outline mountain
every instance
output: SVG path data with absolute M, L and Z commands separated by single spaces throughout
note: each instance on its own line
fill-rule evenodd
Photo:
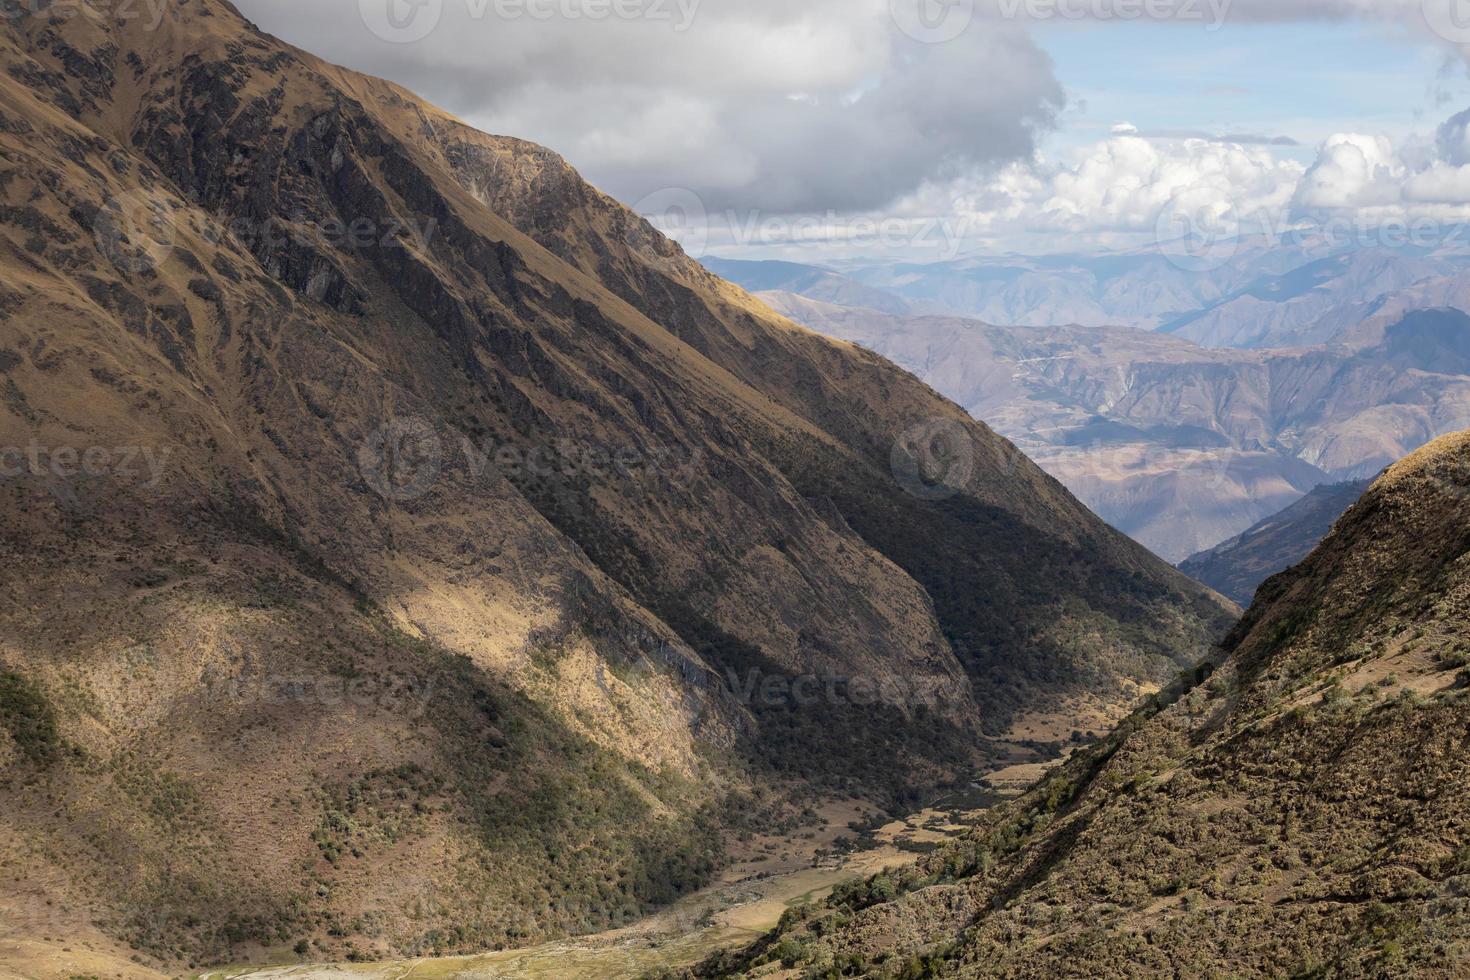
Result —
M 934 312 L 968 316 L 996 323 L 1038 326 L 1061 324 L 1132 326 L 1151 330 L 1170 320 L 1218 301 L 1237 283 L 1237 276 L 1204 276 L 1176 266 L 1163 255 L 1155 252 L 1120 256 L 1063 255 L 1038 257 L 1011 256 L 968 258 L 935 263 L 845 264 L 840 269 L 847 277 L 869 287 L 880 289 Z
M 1263 349 L 1329 344 L 1347 338 L 1362 321 L 1384 313 L 1401 315 L 1413 309 L 1464 305 L 1470 254 L 1453 242 L 1437 248 L 1371 247 L 1301 233 L 1276 239 L 1253 237 L 1221 244 L 1220 262 L 1199 263 L 1161 248 L 1087 255 L 969 257 L 934 263 L 876 263 L 853 259 L 826 270 L 775 262 L 785 272 L 766 268 L 767 263 L 712 259 L 723 275 L 753 291 L 791 292 L 836 305 L 864 307 L 890 313 L 950 314 L 1004 325 L 1043 326 L 1129 327 L 1172 334 L 1207 347 Z
M 1470 308 L 1470 272 L 1461 270 L 1453 274 L 1427 280 L 1410 287 L 1376 296 L 1365 297 L 1356 304 L 1343 307 L 1330 317 L 1319 321 L 1318 329 L 1327 330 L 1351 344 L 1360 346 L 1370 344 L 1380 337 L 1385 328 L 1399 321 L 1407 314 L 1418 311 L 1449 308 L 1463 311 Z
M 1372 483 L 1355 481 L 1317 487 L 1300 500 L 1238 536 L 1210 550 L 1193 556 L 1179 565 L 1181 571 L 1244 606 L 1248 606 L 1262 582 L 1306 558 L 1330 531 L 1342 514 L 1363 495 Z
M 799 327 L 704 269 L 542 147 L 478 132 L 393 85 L 333 66 L 260 33 L 224 0 L 163 5 L 158 22 L 52 4 L 0 22 L 0 576 L 0 955 L 108 975 L 220 962 L 464 952 L 622 924 L 705 883 L 726 864 L 728 838 L 807 819 L 812 805 L 840 796 L 897 806 L 984 763 L 1017 722 L 1086 701 L 1120 708 L 1204 656 L 1235 611 L 1102 523 L 1005 440 L 882 358 Z
M 1453 275 L 1463 267 L 1463 260 L 1408 254 L 1381 249 L 1352 250 L 1311 261 L 1279 276 L 1270 276 L 1251 283 L 1203 309 L 1165 324 L 1158 329 L 1209 347 L 1258 348 L 1310 346 L 1335 341 L 1355 323 L 1344 311 L 1354 311 L 1365 301 Z
M 966 841 L 927 856 L 912 873 L 881 875 L 787 914 L 780 930 L 745 953 L 707 962 L 704 975 L 727 975 L 763 961 L 782 960 L 812 976 L 1056 977 L 1195 976 L 1452 977 L 1470 973 L 1470 774 L 1467 770 L 1470 642 L 1464 610 L 1470 579 L 1470 432 L 1442 439 L 1387 471 L 1306 562 L 1266 583 L 1247 617 L 1227 640 L 1219 669 L 1199 673 L 1043 780 L 1023 799 L 997 809 Z
M 1004 327 L 970 319 L 938 316 L 897 317 L 835 307 L 785 293 L 762 293 L 772 307 L 830 336 L 860 344 L 907 368 L 1015 442 L 1104 519 L 1174 562 L 1231 539 L 1324 483 L 1364 479 L 1436 437 L 1470 425 L 1470 364 L 1465 357 L 1470 318 L 1457 310 L 1418 310 L 1363 334 L 1357 342 L 1277 351 L 1211 350 L 1172 336 L 1124 328 Z

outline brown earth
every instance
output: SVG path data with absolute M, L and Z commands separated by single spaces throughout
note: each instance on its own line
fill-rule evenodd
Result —
M 1054 977 L 1058 976 L 1459 977 L 1470 973 L 1470 460 L 1470 432 L 1437 441 L 1387 471 L 1306 562 L 1270 580 L 1226 645 L 1227 660 L 1210 677 L 1204 669 L 1053 773 L 1017 802 L 994 810 L 968 838 L 927 858 L 912 872 L 880 876 L 790 917 L 747 953 L 709 960 L 701 975 L 770 974 L 778 961 L 807 976 Z
M 49 910 L 0 942 L 61 935 L 157 969 L 296 955 L 309 960 L 475 952 L 626 925 L 715 879 L 741 834 L 791 830 L 833 797 L 900 809 L 938 783 L 967 777 L 1017 718 L 1086 696 L 1116 706 L 1202 657 L 1233 616 L 1231 608 L 1107 527 L 991 430 L 881 358 L 801 329 L 707 272 L 541 147 L 479 133 L 394 86 L 334 67 L 259 33 L 222 0 L 168 3 L 160 26 L 64 4 L 0 22 L 0 676 L 0 901 Z
M 1329 344 L 1278 350 L 1211 349 L 1174 336 L 1125 327 L 1003 326 L 952 316 L 898 316 L 834 306 L 787 293 L 762 294 L 775 308 L 826 334 L 856 343 L 896 361 L 1008 437 L 1105 520 L 1176 563 L 1228 540 L 1286 508 L 1319 485 L 1372 479 L 1387 466 L 1435 438 L 1470 426 L 1470 317 L 1457 310 L 1421 309 L 1365 324 L 1348 337 Z

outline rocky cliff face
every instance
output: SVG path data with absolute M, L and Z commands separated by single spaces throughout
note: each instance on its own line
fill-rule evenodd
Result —
M 166 4 L 160 24 L 58 5 L 0 23 L 0 505 L 5 588 L 0 607 L 0 852 L 11 870 L 0 890 L 12 939 L 65 936 L 177 967 L 305 944 L 314 956 L 461 951 L 621 923 L 709 879 L 732 823 L 791 818 L 791 801 L 842 791 L 892 803 L 966 771 L 1016 719 L 1085 694 L 1121 704 L 1206 653 L 1231 613 L 1184 577 L 1106 527 L 1008 443 L 880 357 L 800 329 L 705 270 L 542 148 L 477 132 L 396 87 L 325 64 L 259 33 L 224 1 Z
M 1251 611 L 1226 644 L 1226 660 L 1210 677 L 1203 670 L 991 818 L 968 842 L 934 855 L 912 876 L 886 876 L 841 892 L 826 906 L 791 913 L 782 931 L 743 957 L 710 963 L 705 973 L 725 975 L 774 958 L 848 976 L 1036 976 L 1460 976 L 1470 969 L 1470 765 L 1470 642 L 1465 611 L 1470 598 L 1470 433 L 1443 438 L 1387 471 L 1309 559 L 1265 585 Z

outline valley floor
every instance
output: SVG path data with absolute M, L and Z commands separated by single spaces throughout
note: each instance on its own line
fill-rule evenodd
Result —
M 693 965 L 718 950 L 746 945 L 775 926 L 786 909 L 820 900 L 840 884 L 916 863 L 919 856 L 962 832 L 987 807 L 1011 797 L 1047 763 L 1030 762 L 989 774 L 966 791 L 943 798 L 924 810 L 865 832 L 851 851 L 839 857 L 820 857 L 838 837 L 853 835 L 847 824 L 864 819 L 865 809 L 855 803 L 835 803 L 823 810 L 824 829 L 787 838 L 755 840 L 720 882 L 632 926 L 595 935 L 564 940 L 529 948 L 475 956 L 363 964 L 293 965 L 208 970 L 196 975 L 196 980 L 259 980 L 337 978 L 344 980 L 450 980 L 454 978 L 557 978 L 599 980 L 640 977 L 659 969 Z
M 718 882 L 629 927 L 525 948 L 472 956 L 338 964 L 300 964 L 289 949 L 263 950 L 247 963 L 193 973 L 193 980 L 314 980 L 331 977 L 340 980 L 449 980 L 453 978 L 635 978 L 660 969 L 693 965 L 719 950 L 743 946 L 775 927 L 786 909 L 821 900 L 840 884 L 915 864 L 921 856 L 962 833 L 990 806 L 1017 796 L 1071 752 L 1069 733 L 1078 727 L 1107 732 L 1119 719 L 1122 708 L 1088 702 L 1068 704 L 1066 710 L 1031 715 L 1019 720 L 1005 738 L 991 743 L 992 758 L 1007 760 L 1002 768 L 978 773 L 967 788 L 943 796 L 921 811 L 885 823 L 869 805 L 854 800 L 834 801 L 819 810 L 820 823 L 783 836 L 756 835 L 732 844 L 732 864 Z M 10 936 L 0 927 L 0 980 L 71 980 L 77 976 L 135 980 L 162 980 L 166 976 L 139 963 L 121 946 L 100 935 Z

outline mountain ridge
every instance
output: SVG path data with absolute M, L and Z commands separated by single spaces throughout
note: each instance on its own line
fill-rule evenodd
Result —
M 0 484 L 7 593 L 0 607 L 0 855 L 17 874 L 0 882 L 6 941 L 34 945 L 57 935 L 165 970 L 256 957 L 344 958 L 474 951 L 625 924 L 707 882 L 725 863 L 728 838 L 756 827 L 800 825 L 814 802 L 844 795 L 894 807 L 969 772 L 1026 715 L 1093 699 L 1116 711 L 1205 652 L 1234 616 L 1228 605 L 1105 526 L 1001 437 L 876 355 L 816 336 L 703 270 L 648 224 L 581 181 L 559 156 L 518 140 L 481 134 L 391 85 L 332 66 L 259 33 L 223 0 L 169 4 L 159 26 L 45 10 L 0 24 L 0 312 L 0 443 L 8 475 Z M 838 679 L 838 693 L 812 701 L 744 695 L 747 679 Z
M 1470 422 L 1470 379 L 1458 373 L 1463 357 L 1458 340 L 1470 326 L 1465 313 L 1453 309 L 1411 311 L 1349 344 L 1269 351 L 1208 349 L 1178 338 L 1121 327 L 1004 327 L 964 318 L 933 315 L 900 317 L 842 308 L 789 294 L 768 292 L 762 297 L 779 310 L 825 333 L 863 344 L 908 368 L 1008 436 L 1108 521 L 1169 559 L 1180 561 L 1246 530 L 1323 483 L 1366 478 L 1420 445 Z
M 1465 827 L 1470 647 L 1462 611 L 1470 593 L 1470 432 L 1439 439 L 1388 469 L 1306 561 L 1270 580 L 1225 644 L 1222 664 L 1185 677 L 1099 744 L 1050 774 L 1019 802 L 999 808 L 967 841 L 939 851 L 912 873 L 881 875 L 788 915 L 779 929 L 743 954 L 712 957 L 697 974 L 726 977 L 775 960 L 819 975 L 886 976 L 898 971 L 930 976 L 1128 976 L 1147 973 L 1447 977 L 1462 974 L 1470 960 L 1470 838 Z
M 1467 254 L 1454 235 L 1440 242 L 1369 245 L 1345 240 L 1327 230 L 1303 228 L 1276 235 L 1222 242 L 1205 264 L 1173 250 L 1174 244 L 1104 254 L 980 255 L 929 263 L 878 262 L 856 259 L 833 263 L 846 284 L 882 292 L 920 312 L 953 315 L 1018 326 L 1127 327 L 1176 335 L 1208 347 L 1227 349 L 1274 349 L 1352 342 L 1361 323 L 1383 311 L 1401 314 L 1409 309 L 1461 304 Z M 852 287 L 829 284 L 813 297 L 830 302 Z M 811 283 L 792 275 L 786 281 L 804 294 Z M 732 278 L 743 278 L 739 266 L 728 266 Z M 870 302 L 838 305 L 875 306 Z
M 1329 532 L 1337 520 L 1372 485 L 1370 481 L 1319 486 L 1291 506 L 1230 540 L 1188 559 L 1179 566 L 1181 570 L 1243 606 L 1249 605 L 1256 591 L 1265 580 L 1303 560 Z

